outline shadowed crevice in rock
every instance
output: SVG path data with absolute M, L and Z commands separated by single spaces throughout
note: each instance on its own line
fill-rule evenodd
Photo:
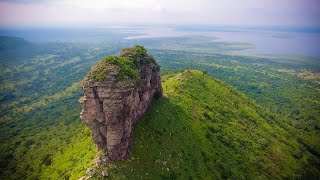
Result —
M 131 134 L 133 129 L 133 125 L 140 119 L 147 110 L 153 99 L 158 98 L 162 96 L 162 90 L 158 65 L 151 56 L 147 54 L 145 49 L 139 45 L 134 47 L 125 49 L 120 53 L 120 57 L 108 57 L 102 60 L 95 65 L 84 80 L 83 86 L 84 96 L 79 99 L 82 106 L 82 110 L 80 117 L 83 122 L 89 126 L 95 143 L 98 150 L 104 151 L 110 160 L 119 160 L 124 158 L 131 143 Z

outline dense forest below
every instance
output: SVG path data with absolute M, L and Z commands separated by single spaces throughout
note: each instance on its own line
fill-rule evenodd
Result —
M 263 178 L 318 178 L 320 163 L 320 140 L 319 136 L 320 124 L 320 108 L 319 59 L 308 57 L 235 55 L 228 53 L 216 53 L 226 48 L 226 44 L 215 45 L 219 50 L 205 53 L 203 52 L 213 44 L 203 44 L 192 49 L 182 46 L 177 49 L 167 48 L 158 41 L 139 41 L 144 45 L 153 49 L 148 50 L 160 65 L 167 97 L 153 103 L 148 113 L 137 127 L 137 131 L 134 138 L 135 144 L 128 159 L 122 163 L 109 164 L 110 176 L 139 178 L 146 175 L 143 168 L 150 168 L 150 164 L 143 164 L 137 158 L 146 153 L 143 145 L 156 153 L 145 156 L 149 163 L 167 163 L 168 167 L 158 166 L 150 170 L 159 172 L 158 177 L 167 178 L 184 177 L 205 178 L 211 174 L 218 178 L 255 178 L 259 176 Z M 96 154 L 89 130 L 79 121 L 80 106 L 78 99 L 81 95 L 80 82 L 94 64 L 103 57 L 114 54 L 122 48 L 138 42 L 98 43 L 43 43 L 33 44 L 20 39 L 15 39 L 11 42 L 1 46 L 0 53 L 0 132 L 0 179 L 42 179 L 46 178 L 59 179 L 77 179 L 84 175 L 86 169 L 93 164 L 92 160 Z M 175 142 L 188 142 L 193 135 L 198 138 L 186 145 L 184 149 L 175 148 L 175 144 L 163 144 L 159 141 L 169 137 Z M 198 69 L 190 78 L 187 74 L 174 74 L 187 68 Z M 185 79 L 193 78 L 198 80 L 183 81 L 189 85 L 177 82 L 178 75 Z M 157 115 L 158 111 L 166 115 L 163 124 L 155 124 L 162 116 Z M 126 172 L 133 166 L 141 167 L 141 171 L 134 173 Z M 154 162 L 159 152 L 167 156 L 164 160 Z M 246 134 L 249 127 L 256 129 L 250 137 Z M 187 128 L 185 137 L 178 136 L 183 128 Z M 178 162 L 187 168 L 183 170 L 172 162 Z M 172 120 L 178 113 L 181 121 Z M 165 126 L 169 124 L 175 125 L 177 129 Z M 178 158 L 181 153 L 186 154 L 185 158 Z M 160 150 L 173 148 L 174 152 Z M 192 43 L 202 43 L 192 38 Z M 22 44 L 13 49 L 12 44 Z M 204 90 L 211 93 L 206 98 Z M 192 169 L 192 164 L 197 164 L 196 169 Z M 151 137 L 160 139 L 152 142 Z M 41 46 L 41 52 L 35 47 Z M 249 151 L 243 147 L 252 147 Z M 153 128 L 160 126 L 159 131 Z M 186 127 L 178 123 L 186 123 Z M 198 150 L 198 146 L 204 147 Z M 169 155 L 174 156 L 168 159 Z

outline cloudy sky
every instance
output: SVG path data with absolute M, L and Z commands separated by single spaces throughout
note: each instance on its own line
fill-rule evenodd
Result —
M 45 26 L 64 25 L 87 25 L 110 24 L 133 24 L 137 23 L 142 24 L 185 24 L 228 25 L 273 25 L 296 26 L 320 26 L 320 0 L 51 0 L 0 0 L 0 25 L 4 26 L 11 25 Z

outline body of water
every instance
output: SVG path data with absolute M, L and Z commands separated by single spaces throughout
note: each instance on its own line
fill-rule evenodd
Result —
M 109 28 L 60 28 L 52 29 L 48 28 L 24 29 L 0 29 L 0 35 L 22 37 L 29 41 L 52 42 L 122 42 L 127 40 L 151 38 L 171 37 L 192 36 L 202 36 L 213 37 L 207 39 L 214 39 L 214 41 L 226 42 L 249 43 L 255 46 L 255 48 L 240 51 L 239 53 L 266 54 L 304 55 L 309 56 L 320 57 L 320 31 L 303 31 L 303 29 L 293 30 L 287 29 L 283 29 L 276 31 L 272 29 L 247 29 L 235 28 L 231 29 L 223 28 L 218 28 L 214 29 L 210 28 L 187 28 L 183 27 L 177 28 L 145 27 L 122 27 L 115 28 L 111 27 Z
M 186 31 L 176 30 L 167 28 L 150 29 L 140 30 L 134 31 L 141 35 L 134 36 L 129 36 L 125 39 L 134 39 L 162 37 L 170 37 L 193 36 L 202 36 L 215 37 L 216 39 L 215 41 L 227 42 L 248 43 L 252 44 L 256 47 L 253 49 L 242 50 L 241 53 L 264 54 L 279 54 L 302 55 L 320 57 L 320 33 L 314 32 L 291 32 L 279 31 L 247 30 L 222 30 L 207 31 Z

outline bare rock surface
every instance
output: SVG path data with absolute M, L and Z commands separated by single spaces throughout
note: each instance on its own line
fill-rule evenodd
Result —
M 88 125 L 91 131 L 97 150 L 103 151 L 109 160 L 120 160 L 124 158 L 131 143 L 131 135 L 134 124 L 144 115 L 153 99 L 162 96 L 162 89 L 160 80 L 159 67 L 152 56 L 148 55 L 143 46 L 136 46 L 134 47 L 125 49 L 121 52 L 119 57 L 115 56 L 110 56 L 100 61 L 94 65 L 89 73 L 83 81 L 83 88 L 84 96 L 79 99 L 82 106 L 82 111 L 80 115 L 82 122 Z
M 108 172 L 109 171 L 105 170 L 103 171 L 102 172 L 102 176 L 105 177 L 109 176 Z

